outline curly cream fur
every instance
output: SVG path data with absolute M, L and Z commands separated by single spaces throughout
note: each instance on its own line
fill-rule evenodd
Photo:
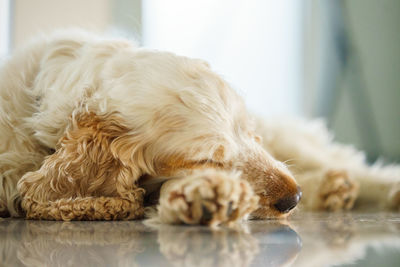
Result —
M 173 54 L 141 48 L 126 40 L 104 39 L 84 32 L 72 31 L 41 38 L 5 61 L 0 70 L 0 203 L 0 216 L 26 216 L 30 218 L 64 220 L 127 219 L 142 218 L 145 201 L 149 195 L 161 193 L 160 199 L 171 200 L 172 191 L 160 189 L 162 183 L 178 185 L 181 179 L 191 181 L 187 188 L 196 187 L 196 179 L 189 179 L 198 171 L 206 174 L 207 170 L 213 169 L 210 179 L 214 179 L 213 183 L 204 183 L 206 187 L 214 188 L 217 180 L 224 186 L 248 185 L 252 188 L 237 209 L 240 213 L 234 220 L 245 217 L 250 213 L 253 218 L 283 217 L 289 214 L 278 211 L 275 204 L 280 200 L 298 194 L 298 186 L 288 168 L 269 154 L 268 149 L 281 162 L 291 158 L 296 150 L 301 162 L 298 166 L 324 177 L 327 171 L 338 167 L 347 169 L 349 165 L 334 165 L 318 156 L 330 149 L 310 142 L 300 134 L 299 138 L 285 127 L 259 129 L 264 141 L 256 133 L 254 122 L 247 112 L 242 100 L 228 84 L 210 69 L 207 63 L 200 60 L 177 56 Z M 342 194 L 328 194 L 328 205 L 338 206 L 336 200 L 344 201 L 341 196 L 358 196 L 352 190 L 338 185 Z M 319 195 L 312 183 L 301 182 L 310 198 Z M 241 196 L 243 190 L 232 190 L 228 198 L 232 203 Z M 210 201 L 205 195 L 195 193 L 199 197 L 192 205 Z M 237 183 L 223 177 L 238 173 L 241 181 Z M 317 157 L 301 147 L 305 144 L 317 150 Z M 231 221 L 233 217 L 220 215 L 218 223 Z M 284 131 L 274 142 L 268 142 L 275 132 Z M 353 183 L 351 178 L 341 178 L 342 184 Z M 224 198 L 219 190 L 212 201 Z M 160 209 L 172 203 L 160 203 Z M 259 206 L 255 205 L 254 199 L 259 199 Z M 210 217 L 217 216 L 217 208 Z
M 22 215 L 20 205 L 28 218 L 66 220 L 95 219 L 129 219 L 143 217 L 143 193 L 151 191 L 149 187 L 154 181 L 188 177 L 194 170 L 209 167 L 225 172 L 239 171 L 250 184 L 263 187 L 255 191 L 271 205 L 280 198 L 297 192 L 297 185 L 285 166 L 272 158 L 257 142 L 252 124 L 241 99 L 204 61 L 177 56 L 169 53 L 142 49 L 125 40 L 104 39 L 82 32 L 66 32 L 38 40 L 5 62 L 1 70 L 1 109 L 0 131 L 3 141 L 0 150 L 3 159 L 0 164 L 2 186 L 0 190 L 1 210 L 14 216 Z M 257 207 L 254 202 L 238 218 L 246 215 Z M 266 211 L 259 216 L 277 216 Z M 23 164 L 28 154 L 31 165 Z M 274 184 L 274 190 L 269 190 L 268 184 Z M 253 191 L 249 191 L 251 195 L 249 199 L 255 199 Z M 260 178 L 252 177 L 256 173 Z M 231 198 L 237 197 L 232 193 Z

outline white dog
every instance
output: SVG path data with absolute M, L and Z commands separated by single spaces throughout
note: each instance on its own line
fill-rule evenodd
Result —
M 165 223 L 214 224 L 235 221 L 250 214 L 252 218 L 286 217 L 301 199 L 301 191 L 292 174 L 293 172 L 304 193 L 303 203 L 306 208 L 338 210 L 351 208 L 357 198 L 393 208 L 400 207 L 399 167 L 367 167 L 362 154 L 348 147 L 334 144 L 323 126 L 314 122 L 265 122 L 252 119 L 248 114 L 241 98 L 203 61 L 181 57 L 168 53 L 139 48 L 129 41 L 104 39 L 82 32 L 64 32 L 35 42 L 6 61 L 0 71 L 0 213 L 4 216 L 25 216 L 29 218 L 59 220 L 105 220 L 142 218 L 145 205 L 158 202 L 159 219 Z M 283 162 L 292 160 L 289 169 Z

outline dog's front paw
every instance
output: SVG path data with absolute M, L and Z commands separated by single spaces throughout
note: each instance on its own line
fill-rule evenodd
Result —
M 335 211 L 344 210 L 348 210 L 352 208 L 356 199 L 358 195 L 358 191 L 359 187 L 358 183 L 351 179 L 346 171 L 341 171 L 333 170 L 327 172 L 321 183 L 319 190 L 319 194 L 320 202 L 319 208 L 324 210 Z
M 162 221 L 170 223 L 202 224 L 213 225 L 239 220 L 257 208 L 258 198 L 254 193 L 248 182 L 240 179 L 237 175 L 233 175 L 222 171 L 208 170 L 193 175 L 189 177 L 172 183 L 166 192 L 162 192 L 159 209 L 160 217 Z

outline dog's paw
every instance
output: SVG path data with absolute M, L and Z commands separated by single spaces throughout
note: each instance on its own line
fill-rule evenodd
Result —
M 358 193 L 359 186 L 357 182 L 351 179 L 346 171 L 331 170 L 327 172 L 321 183 L 319 190 L 320 204 L 319 208 L 324 210 L 335 211 L 344 210 L 348 210 L 352 208 L 357 197 Z
M 389 193 L 389 208 L 395 210 L 400 211 L 400 182 L 395 183 Z
M 171 187 L 161 199 L 159 210 L 161 220 L 171 223 L 197 224 L 216 225 L 223 223 L 232 222 L 242 218 L 257 208 L 258 198 L 254 193 L 248 182 L 240 179 L 235 175 L 220 171 L 208 170 L 192 175 L 192 176 L 173 183 Z

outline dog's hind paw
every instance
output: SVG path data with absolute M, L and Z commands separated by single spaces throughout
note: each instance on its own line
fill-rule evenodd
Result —
M 344 210 L 348 210 L 352 208 L 357 197 L 358 196 L 359 184 L 355 181 L 351 179 L 346 171 L 331 170 L 333 171 L 328 171 L 322 181 L 319 191 L 320 203 L 319 208 L 324 210 L 335 211 Z
M 233 177 L 228 173 L 222 171 L 208 170 L 193 175 L 178 181 L 174 181 L 166 191 L 162 193 L 160 201 L 159 212 L 161 220 L 170 223 L 198 224 L 215 225 L 236 221 L 244 217 L 258 207 L 258 197 L 254 193 L 248 182 L 243 180 L 238 177 Z

